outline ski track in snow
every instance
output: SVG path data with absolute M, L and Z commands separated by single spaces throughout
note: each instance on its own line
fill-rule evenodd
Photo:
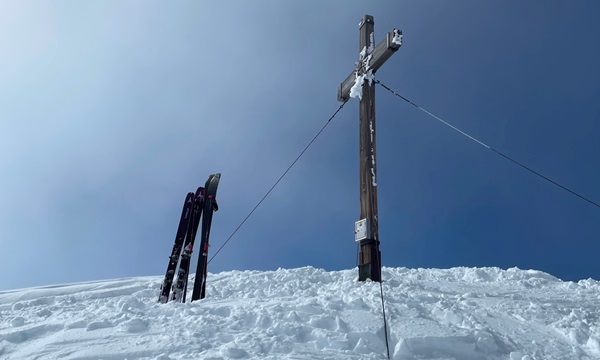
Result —
M 229 359 L 386 359 L 385 342 L 378 283 L 356 281 L 356 270 L 330 272 L 310 267 L 269 271 L 232 271 L 209 275 L 206 299 L 192 303 L 156 303 L 162 277 L 143 277 L 51 286 L 0 292 L 0 359 L 130 360 L 135 359 L 169 360 L 182 359 L 224 360 Z M 575 283 L 562 281 L 546 273 L 530 270 L 486 268 L 419 269 L 383 268 L 384 288 L 390 339 L 390 350 L 393 359 L 505 359 L 509 360 L 554 359 L 600 359 L 600 283 L 590 279 Z

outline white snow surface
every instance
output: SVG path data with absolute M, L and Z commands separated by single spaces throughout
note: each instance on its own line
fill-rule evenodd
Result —
M 174 359 L 386 359 L 386 354 L 379 283 L 357 281 L 357 269 L 330 272 L 310 267 L 272 271 L 232 271 L 208 275 L 207 299 L 190 303 L 156 303 L 162 277 L 141 277 L 42 287 L 0 292 L 0 359 L 130 360 L 135 359 L 169 360 Z M 564 282 L 546 273 L 531 270 L 487 268 L 423 269 L 383 268 L 383 285 L 389 330 L 390 351 L 393 359 L 505 359 L 509 360 L 554 359 L 600 359 L 600 282 L 590 279 L 577 282 Z

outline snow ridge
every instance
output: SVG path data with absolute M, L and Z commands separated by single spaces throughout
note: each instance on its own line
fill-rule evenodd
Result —
M 142 277 L 53 286 L 0 292 L 0 359 L 130 360 L 135 359 L 169 360 L 174 359 L 385 359 L 384 331 L 378 283 L 357 283 L 355 270 L 329 272 L 311 267 L 270 271 L 232 271 L 209 275 L 206 300 L 183 304 L 157 304 L 161 277 Z M 599 327 L 600 283 L 590 279 L 575 283 L 562 281 L 546 273 L 532 270 L 485 268 L 421 269 L 383 268 L 383 274 L 391 347 L 394 359 L 600 359 Z

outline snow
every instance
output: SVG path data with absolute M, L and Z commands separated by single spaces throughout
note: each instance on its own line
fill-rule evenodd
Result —
M 365 80 L 368 80 L 370 87 L 374 79 L 374 75 L 370 66 L 370 61 L 373 55 L 369 55 L 364 58 L 361 56 L 363 70 L 360 75 L 358 71 L 355 73 L 356 77 L 355 81 L 353 85 L 350 90 L 350 98 L 357 98 L 362 99 L 362 87 Z M 361 55 L 363 52 L 361 50 Z
M 397 29 L 394 29 L 393 32 L 394 32 L 394 36 L 392 40 L 392 43 L 402 46 L 402 44 L 403 36 L 401 31 Z
M 367 48 L 365 45 L 360 52 L 359 55 L 361 59 L 365 57 L 367 54 Z
M 359 98 L 359 100 L 362 100 L 362 87 L 366 79 L 368 81 L 370 86 L 371 86 L 374 79 L 374 75 L 372 69 L 370 69 L 370 62 L 372 58 L 372 54 L 374 50 L 374 35 L 372 31 L 369 36 L 369 44 L 368 48 L 365 46 L 362 48 L 359 54 L 360 62 L 356 65 L 361 67 L 355 73 L 355 81 L 353 85 L 350 90 L 350 94 L 349 94 L 351 98 Z
M 310 267 L 272 271 L 232 271 L 208 275 L 207 299 L 191 303 L 156 303 L 162 277 L 142 277 L 42 287 L 0 292 L 0 359 L 19 359 L 111 360 L 138 359 L 165 360 L 186 359 L 385 359 L 385 341 L 378 283 L 356 281 L 357 269 L 330 272 Z M 532 270 L 484 268 L 421 269 L 383 268 L 383 285 L 390 338 L 390 349 L 393 359 L 500 359 L 504 360 L 561 359 L 600 359 L 600 282 L 590 279 L 577 282 L 564 282 L 546 273 Z
M 358 75 L 358 71 L 356 74 L 356 78 L 354 83 L 350 90 L 350 94 L 349 94 L 351 98 L 355 98 L 357 97 L 362 100 L 362 86 L 364 81 L 365 75 Z

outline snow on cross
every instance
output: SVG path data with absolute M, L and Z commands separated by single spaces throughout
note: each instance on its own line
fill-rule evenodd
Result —
M 396 44 L 400 46 L 402 45 L 403 38 L 402 31 L 398 29 L 395 29 L 393 30 L 394 36 L 392 39 L 392 43 Z
M 355 74 L 356 77 L 355 82 L 350 91 L 350 97 L 354 98 L 358 97 L 362 101 L 362 92 L 364 81 L 367 80 L 371 86 L 374 76 L 372 69 L 370 67 L 370 62 L 372 55 L 370 54 L 361 60 L 362 65 L 361 66 L 362 71 L 356 69 Z M 361 50 L 361 54 L 363 53 Z

